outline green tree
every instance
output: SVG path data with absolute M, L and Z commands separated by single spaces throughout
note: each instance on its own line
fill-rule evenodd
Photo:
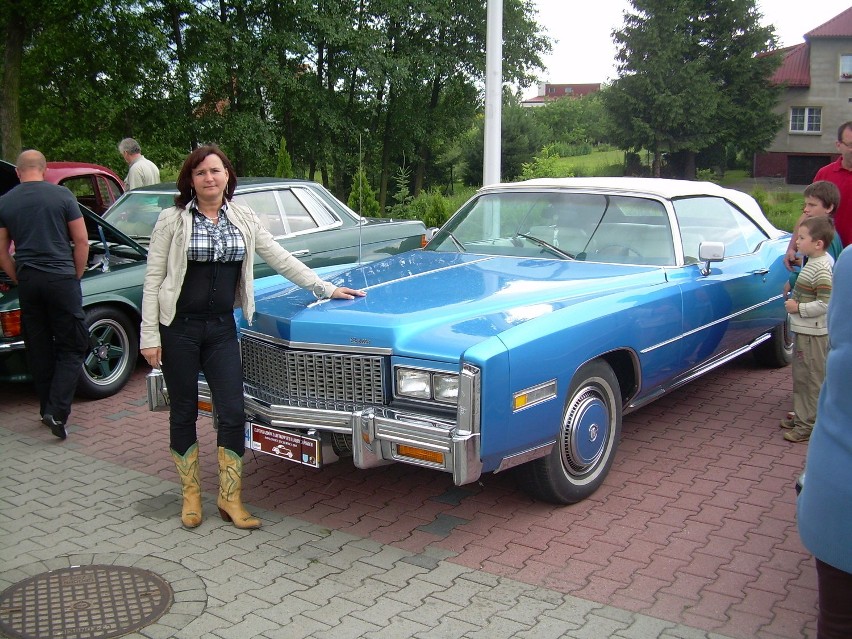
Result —
M 772 28 L 761 26 L 755 1 L 728 2 L 724 9 L 708 14 L 705 25 L 715 44 L 707 52 L 709 64 L 718 82 L 720 98 L 716 121 L 720 130 L 718 139 L 711 149 L 705 149 L 720 174 L 726 167 L 725 157 L 739 153 L 749 157 L 768 147 L 783 124 L 783 117 L 773 112 L 782 92 L 782 86 L 770 84 L 770 79 L 782 60 L 781 55 L 765 55 L 769 51 L 775 50 L 777 44 Z
M 282 135 L 279 147 L 278 162 L 275 174 L 276 177 L 287 178 L 293 177 L 293 169 L 291 157 L 288 151 L 287 151 L 286 138 Z
M 347 203 L 351 209 L 366 217 L 380 217 L 380 207 L 374 191 L 371 186 L 365 172 L 362 168 L 355 176 Z
M 715 146 L 720 148 L 742 136 L 746 136 L 746 144 L 756 149 L 768 143 L 777 128 L 777 121 L 771 110 L 777 95 L 768 82 L 776 62 L 757 57 L 774 46 L 772 31 L 759 25 L 755 0 L 723 0 L 716 2 L 701 0 L 630 0 L 634 11 L 626 13 L 624 28 L 613 35 L 618 47 L 619 77 L 601 95 L 611 123 L 610 140 L 628 150 L 649 149 L 653 155 L 653 175 L 661 175 L 663 153 L 680 154 L 684 158 L 682 172 L 685 177 L 695 177 L 695 157 L 698 152 Z M 745 131 L 748 126 L 756 127 L 756 131 Z
M 594 93 L 580 98 L 573 98 L 567 97 L 551 101 L 543 106 L 531 109 L 534 118 L 547 132 L 549 141 L 565 143 L 570 145 L 593 144 L 601 141 L 603 133 L 601 123 L 605 117 L 599 93 Z
M 271 175 L 276 171 L 281 137 L 286 138 L 294 173 L 312 178 L 316 175 L 339 197 L 347 196 L 358 168 L 361 146 L 365 170 L 376 180 L 380 202 L 384 205 L 395 166 L 410 165 L 409 192 L 428 190 L 434 181 L 449 181 L 454 146 L 480 110 L 485 58 L 485 7 L 481 0 L 431 0 L 423 7 L 404 0 L 332 0 L 273 2 L 266 0 L 43 0 L 16 0 L 0 4 L 0 17 L 6 44 L 4 51 L 4 88 L 0 102 L 0 137 L 6 154 L 22 145 L 39 147 L 52 159 L 89 160 L 126 170 L 114 146 L 125 135 L 139 139 L 146 154 L 160 164 L 179 165 L 188 151 L 199 143 L 216 142 L 229 154 L 239 175 Z M 504 76 L 507 82 L 529 83 L 550 43 L 539 32 L 529 0 L 504 0 Z M 16 142 L 14 122 L 20 122 L 20 140 Z
M 518 178 L 524 172 L 524 164 L 531 163 L 534 157 L 542 148 L 547 140 L 547 133 L 532 113 L 533 109 L 522 108 L 519 104 L 504 103 L 502 110 L 501 133 L 501 181 L 510 181 Z M 484 155 L 484 119 L 480 119 L 474 128 L 469 131 L 466 137 L 466 144 L 463 151 L 463 161 L 462 178 L 465 184 L 471 186 L 481 185 Z

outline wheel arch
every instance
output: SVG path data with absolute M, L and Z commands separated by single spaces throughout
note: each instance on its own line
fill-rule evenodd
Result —
M 112 308 L 123 312 L 136 324 L 141 324 L 141 309 L 136 305 L 125 298 L 114 296 L 99 296 L 95 298 L 84 298 L 83 303 L 83 311 L 87 312 L 95 308 L 102 307 Z
M 613 371 L 619 383 L 621 395 L 622 406 L 626 407 L 639 390 L 641 374 L 638 356 L 631 348 L 619 348 L 600 355 L 587 361 L 589 362 L 600 359 L 607 363 Z

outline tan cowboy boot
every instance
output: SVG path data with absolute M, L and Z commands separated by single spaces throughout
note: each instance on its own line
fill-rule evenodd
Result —
M 180 477 L 183 498 L 181 520 L 184 527 L 191 528 L 199 526 L 202 520 L 202 511 L 198 456 L 198 443 L 194 442 L 183 456 L 170 447 L 170 452 L 173 458 Z
M 217 502 L 220 515 L 224 521 L 232 521 L 237 528 L 246 529 L 252 529 L 261 527 L 261 521 L 246 511 L 241 501 L 242 466 L 242 459 L 234 452 L 223 447 L 218 447 L 218 458 L 220 487 Z

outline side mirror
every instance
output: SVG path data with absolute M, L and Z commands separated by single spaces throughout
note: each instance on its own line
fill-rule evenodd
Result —
M 724 243 L 720 242 L 701 242 L 699 246 L 699 261 L 704 263 L 701 271 L 702 275 L 706 276 L 710 274 L 710 264 L 713 262 L 719 262 L 724 260 L 724 256 L 725 250 Z

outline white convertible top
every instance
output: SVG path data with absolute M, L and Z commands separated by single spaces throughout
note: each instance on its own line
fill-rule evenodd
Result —
M 758 203 L 749 195 L 742 191 L 722 187 L 712 182 L 654 178 L 626 177 L 583 177 L 579 178 L 541 178 L 517 182 L 496 184 L 484 187 L 478 192 L 483 193 L 517 190 L 528 190 L 531 186 L 534 190 L 549 189 L 566 189 L 590 192 L 630 195 L 651 195 L 668 199 L 707 195 L 725 198 L 741 209 L 772 238 L 781 236 L 786 233 L 776 228 L 768 221 Z

